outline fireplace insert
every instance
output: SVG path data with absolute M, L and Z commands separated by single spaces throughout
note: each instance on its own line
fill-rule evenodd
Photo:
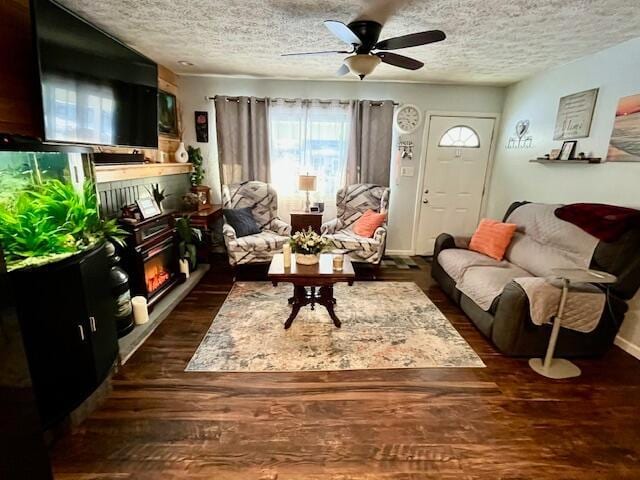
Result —
M 125 268 L 130 276 L 130 284 L 133 295 L 140 295 L 146 297 L 150 308 L 177 284 L 184 280 L 184 276 L 179 273 L 179 262 L 177 240 L 172 216 L 169 212 L 149 219 L 135 222 L 122 221 L 122 225 L 130 234 L 127 246 L 123 254 L 125 261 Z

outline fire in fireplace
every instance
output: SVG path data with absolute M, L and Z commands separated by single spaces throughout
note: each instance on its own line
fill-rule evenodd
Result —
M 145 281 L 148 293 L 151 295 L 165 284 L 171 279 L 171 272 L 164 264 L 164 256 L 159 256 L 151 259 L 144 265 L 145 273 Z

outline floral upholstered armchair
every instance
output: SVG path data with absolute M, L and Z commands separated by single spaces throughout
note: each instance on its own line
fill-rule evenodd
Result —
M 337 248 L 347 251 L 352 261 L 379 264 L 383 257 L 386 245 L 387 227 L 386 222 L 376 230 L 371 238 L 358 235 L 352 229 L 355 222 L 369 209 L 379 213 L 387 212 L 388 208 L 390 191 L 388 187 L 371 184 L 353 184 L 339 190 L 336 196 L 337 218 L 323 224 L 322 231 L 323 235 L 332 241 Z
M 240 184 L 222 185 L 222 197 L 224 209 L 236 209 L 250 207 L 252 215 L 260 229 L 259 233 L 241 237 L 237 237 L 234 228 L 225 221 L 222 230 L 230 264 L 234 266 L 242 264 L 266 262 L 270 261 L 274 254 L 282 251 L 282 247 L 289 239 L 292 227 L 277 217 L 277 195 L 274 189 L 267 183 L 256 181 L 247 181 Z

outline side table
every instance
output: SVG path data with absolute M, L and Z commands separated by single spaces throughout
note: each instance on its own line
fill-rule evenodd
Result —
M 175 217 L 187 216 L 192 227 L 202 230 L 203 238 L 202 247 L 198 248 L 198 256 L 201 261 L 208 262 L 211 249 L 211 233 L 215 221 L 222 217 L 223 213 L 222 205 L 215 204 L 209 206 L 202 210 L 196 211 L 192 211 L 176 212 Z
M 318 234 L 321 234 L 321 229 L 323 212 L 305 212 L 298 211 L 289 213 L 291 217 L 292 233 L 300 231 L 311 229 Z
M 557 379 L 562 379 L 576 377 L 581 374 L 580 368 L 570 361 L 565 359 L 558 359 L 553 357 L 566 304 L 568 292 L 571 282 L 580 283 L 610 284 L 616 282 L 617 278 L 609 273 L 586 269 L 572 268 L 560 268 L 551 270 L 554 276 L 562 281 L 562 291 L 557 313 L 553 321 L 552 330 L 544 360 L 540 358 L 533 358 L 529 360 L 530 367 L 537 373 L 548 378 Z

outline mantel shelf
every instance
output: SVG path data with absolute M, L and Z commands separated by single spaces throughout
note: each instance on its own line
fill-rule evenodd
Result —
M 102 183 L 136 179 L 159 176 L 185 174 L 191 173 L 193 170 L 191 163 L 182 164 L 176 163 L 152 163 L 150 164 L 96 165 L 95 170 L 97 183 Z
M 536 159 L 532 159 L 528 162 L 534 163 L 547 164 L 545 165 L 556 164 L 560 165 L 565 164 L 600 164 L 602 159 L 600 158 L 587 158 L 581 159 L 559 160 L 555 160 L 543 158 L 538 158 Z

